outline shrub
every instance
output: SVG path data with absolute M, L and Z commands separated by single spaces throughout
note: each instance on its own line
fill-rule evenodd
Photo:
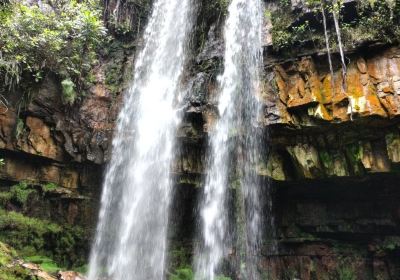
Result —
M 23 206 L 26 204 L 27 200 L 29 197 L 29 195 L 35 191 L 31 188 L 29 186 L 26 182 L 23 181 L 18 184 L 13 186 L 12 186 L 10 191 L 12 194 L 14 199 L 22 206 Z
M 96 62 L 98 49 L 106 39 L 106 30 L 101 19 L 101 8 L 95 1 L 89 0 L 80 1 L 74 0 L 56 0 L 54 1 L 43 1 L 41 5 L 36 4 L 28 5 L 21 1 L 9 3 L 0 7 L 0 51 L 0 85 L 3 81 L 3 92 L 16 86 L 20 81 L 24 73 L 28 74 L 37 82 L 41 80 L 46 71 L 51 71 L 59 75 L 61 79 L 68 82 L 68 89 L 81 90 L 84 84 L 85 77 Z
M 266 11 L 266 16 L 271 19 L 272 25 L 271 32 L 274 50 L 291 50 L 297 48 L 307 41 L 312 42 L 315 48 L 325 48 L 325 42 L 321 12 L 321 6 L 323 6 L 328 19 L 328 32 L 331 42 L 331 47 L 336 50 L 337 49 L 336 34 L 335 28 L 330 19 L 332 12 L 338 13 L 343 43 L 346 48 L 354 47 L 361 43 L 366 42 L 377 41 L 387 43 L 396 43 L 400 41 L 400 2 L 392 0 L 379 0 L 357 1 L 357 15 L 351 18 L 343 16 L 344 1 L 337 1 L 337 5 L 333 5 L 328 1 L 323 2 L 320 0 L 306 0 L 304 4 L 308 5 L 308 10 L 313 13 L 317 22 L 311 23 L 303 22 L 300 16 L 293 12 L 291 8 L 291 1 L 278 1 L 276 8 Z
M 174 273 L 170 275 L 169 280 L 191 280 L 195 279 L 195 276 L 193 271 L 191 267 L 189 266 L 182 266 L 184 267 L 177 268 Z M 216 280 L 230 280 L 232 279 L 223 275 L 218 275 L 217 277 L 216 275 Z
M 64 102 L 70 104 L 71 106 L 74 102 L 76 98 L 75 84 L 69 78 L 64 80 L 61 83 L 62 87 L 63 99 Z
M 86 257 L 87 243 L 87 238 L 84 231 L 80 227 L 67 225 L 62 226 L 45 220 L 27 217 L 19 213 L 10 211 L 0 210 L 0 241 L 6 242 L 15 248 L 23 257 L 36 256 L 46 256 L 54 260 L 59 264 L 66 267 L 77 266 L 83 265 Z M 47 260 L 44 265 L 50 268 L 56 266 Z
M 172 280 L 193 280 L 194 278 L 194 274 L 191 268 L 189 267 L 184 267 L 176 270 L 174 274 L 171 275 L 169 279 Z
M 345 266 L 339 268 L 337 274 L 338 272 L 338 278 L 336 279 L 343 280 L 356 280 L 357 278 L 354 271 L 351 267 Z
M 43 184 L 42 183 L 41 188 L 44 193 L 49 192 L 51 192 L 57 189 L 58 187 L 59 189 L 59 186 L 53 183 L 46 183 L 48 184 Z
M 40 265 L 41 268 L 45 271 L 49 273 L 54 274 L 60 270 L 63 269 L 59 267 L 52 259 L 45 256 L 37 255 L 33 256 L 31 256 L 24 259 L 27 261 L 36 264 Z
M 31 188 L 31 186 L 29 186 L 27 182 L 23 181 L 11 187 L 9 191 L 5 192 L 0 192 L 0 205 L 5 205 L 9 202 L 13 202 L 22 207 L 25 207 L 27 201 L 30 195 L 35 192 L 35 189 Z

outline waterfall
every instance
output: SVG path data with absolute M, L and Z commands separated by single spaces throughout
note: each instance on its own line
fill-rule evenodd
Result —
M 171 194 L 170 168 L 174 152 L 175 132 L 180 119 L 175 106 L 179 100 L 181 79 L 187 51 L 187 44 L 192 26 L 192 15 L 194 7 L 192 0 L 156 0 L 144 35 L 143 46 L 137 57 L 132 85 L 126 95 L 123 108 L 120 112 L 112 149 L 112 157 L 106 173 L 101 201 L 101 206 L 95 239 L 91 253 L 88 278 L 92 280 L 103 278 L 117 280 L 150 280 L 165 279 L 168 217 Z
M 260 86 L 259 76 L 261 72 L 262 58 L 261 36 L 262 32 L 262 7 L 261 0 L 232 0 L 229 9 L 224 31 L 225 37 L 224 73 L 219 77 L 220 93 L 218 103 L 219 119 L 210 133 L 208 164 L 201 207 L 202 234 L 200 243 L 195 253 L 195 270 L 196 279 L 202 279 L 212 280 L 222 273 L 224 260 L 229 260 L 234 252 L 233 248 L 234 244 L 232 232 L 232 223 L 229 199 L 229 192 L 234 191 L 234 177 L 237 183 L 236 190 L 240 205 L 243 209 L 243 230 L 238 230 L 238 240 L 244 240 L 237 247 L 245 256 L 245 270 L 243 279 L 258 279 L 257 273 L 254 268 L 261 234 L 261 212 L 260 189 L 255 168 L 260 152 L 261 135 L 257 125 L 260 112 L 260 105 L 258 101 Z

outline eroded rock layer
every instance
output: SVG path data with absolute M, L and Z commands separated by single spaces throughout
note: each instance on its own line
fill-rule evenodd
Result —
M 400 272 L 400 209 L 397 203 L 400 195 L 398 188 L 400 155 L 400 49 L 396 43 L 362 44 L 346 51 L 347 73 L 343 74 L 338 53 L 333 53 L 333 77 L 329 69 L 327 57 L 323 49 L 312 49 L 289 56 L 271 49 L 271 34 L 266 34 L 262 96 L 265 114 L 261 118 L 267 138 L 268 152 L 256 168 L 265 181 L 265 187 L 270 183 L 273 191 L 273 210 L 278 251 L 272 251 L 266 239 L 264 267 L 266 279 L 397 279 Z M 87 245 L 96 221 L 103 169 L 109 158 L 112 135 L 124 91 L 129 85 L 136 48 L 140 45 L 140 40 L 135 40 L 139 28 L 137 20 L 144 17 L 143 11 L 133 4 L 132 9 L 140 9 L 138 17 L 129 17 L 136 29 L 125 37 L 112 28 L 115 37 L 101 56 L 100 62 L 94 71 L 93 86 L 73 105 L 63 104 L 59 79 L 50 72 L 40 84 L 35 84 L 28 92 L 14 91 L 9 93 L 9 106 L 0 108 L 0 157 L 4 159 L 4 165 L 0 169 L 0 187 L 3 192 L 10 192 L 13 186 L 24 181 L 35 191 L 24 202 L 14 198 L 0 201 L 7 210 L 18 211 L 30 216 L 82 227 L 85 231 Z M 172 265 L 176 267 L 189 263 L 198 217 L 197 201 L 204 176 L 207 136 L 217 116 L 215 98 L 218 91 L 216 78 L 221 73 L 222 49 L 221 27 L 224 17 L 223 0 L 214 5 L 202 0 L 193 41 L 194 52 L 185 77 L 188 94 L 183 105 L 185 112 L 184 123 L 178 132 L 180 146 L 173 169 L 176 183 L 171 223 Z M 125 1 L 107 1 L 106 16 L 118 10 L 117 2 L 124 8 Z M 345 7 L 351 16 L 355 11 L 352 0 Z M 293 1 L 295 10 L 302 6 L 301 1 Z M 302 14 L 306 19 L 311 12 L 305 8 Z M 42 190 L 47 184 L 55 184 L 50 189 Z M 266 29 L 271 28 L 271 21 L 266 20 Z

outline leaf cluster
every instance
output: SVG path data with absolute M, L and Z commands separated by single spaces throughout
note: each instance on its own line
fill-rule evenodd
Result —
M 101 19 L 101 8 L 96 2 L 89 0 L 81 1 L 73 0 L 69 1 L 63 0 L 48 0 L 38 4 L 26 4 L 22 1 L 12 2 L 6 5 L 0 6 L 0 50 L 0 81 L 10 90 L 19 83 L 23 74 L 27 73 L 38 83 L 44 76 L 45 72 L 51 71 L 59 75 L 61 79 L 73 81 L 75 90 L 81 89 L 84 84 L 85 77 L 97 61 L 97 52 L 107 38 L 105 28 Z
M 342 35 L 342 42 L 345 48 L 353 48 L 358 45 L 367 42 L 372 42 L 395 43 L 400 41 L 400 2 L 393 0 L 375 0 L 357 1 L 357 13 L 354 18 L 344 17 L 344 0 L 304 0 L 308 12 L 314 13 L 316 21 L 310 24 L 301 20 L 301 17 L 293 12 L 291 4 L 284 0 L 279 2 L 276 9 L 267 11 L 266 16 L 272 21 L 272 27 L 271 32 L 274 50 L 287 50 L 296 49 L 308 42 L 312 41 L 314 48 L 320 48 L 325 46 L 325 42 L 321 10 L 324 9 L 327 17 L 329 39 L 333 49 L 337 49 L 336 34 L 333 22 L 333 13 L 337 15 Z
M 85 252 L 87 249 L 87 238 L 82 228 L 76 226 L 56 224 L 46 220 L 28 217 L 16 212 L 10 212 L 0 209 L 0 241 L 6 242 L 11 245 L 23 256 L 35 256 L 40 255 L 47 256 L 53 259 L 59 264 L 68 267 L 76 265 L 83 265 L 85 258 Z

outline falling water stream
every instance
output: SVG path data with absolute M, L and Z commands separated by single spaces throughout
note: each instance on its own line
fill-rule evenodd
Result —
M 239 260 L 239 267 L 246 267 L 240 273 L 243 279 L 258 279 L 256 268 L 262 221 L 260 213 L 261 209 L 260 188 L 255 169 L 260 151 L 261 136 L 257 125 L 260 108 L 258 100 L 258 94 L 260 87 L 260 75 L 262 60 L 261 36 L 262 32 L 262 5 L 261 0 L 232 0 L 229 9 L 224 31 L 225 38 L 224 73 L 219 77 L 220 91 L 218 102 L 219 119 L 210 133 L 210 147 L 203 198 L 201 204 L 201 214 L 202 222 L 201 243 L 195 253 L 195 261 L 196 279 L 214 280 L 222 271 L 223 262 L 228 260 L 233 251 L 232 247 L 237 246 L 240 254 L 245 256 Z M 240 206 L 243 210 L 242 229 L 236 229 L 238 243 L 234 242 L 231 230 L 233 221 L 230 217 L 229 191 L 235 184 Z M 236 178 L 236 183 L 232 182 Z
M 179 97 L 181 79 L 187 51 L 187 44 L 192 26 L 193 11 L 194 7 L 192 0 L 156 0 L 144 35 L 143 46 L 137 57 L 132 86 L 126 96 L 123 108 L 119 116 L 116 133 L 113 141 L 112 158 L 105 177 L 97 232 L 91 254 L 88 279 L 93 280 L 103 278 L 117 280 L 165 280 L 168 216 L 171 193 L 170 165 L 173 158 L 175 132 L 180 119 L 175 108 Z

